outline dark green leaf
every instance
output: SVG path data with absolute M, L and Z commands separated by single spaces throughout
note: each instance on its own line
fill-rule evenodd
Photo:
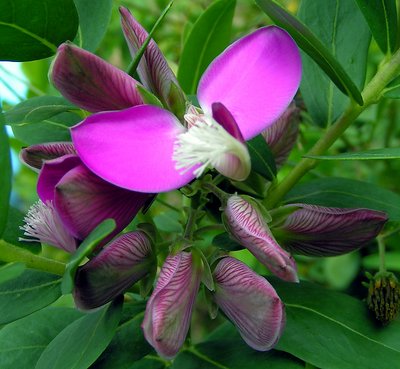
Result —
M 28 1 L 22 0 L 10 0 L 0 2 L 0 60 L 21 61 L 27 61 L 49 57 L 55 53 L 58 45 L 67 40 L 73 40 L 77 31 L 78 25 L 78 15 L 73 0 L 32 0 Z
M 251 159 L 251 166 L 253 170 L 268 180 L 272 180 L 275 178 L 277 171 L 273 154 L 271 152 L 265 140 L 262 135 L 259 135 L 247 142 L 249 152 Z
M 285 351 L 321 369 L 353 369 L 357 368 L 370 369 L 392 369 L 397 367 L 400 360 L 400 321 L 393 321 L 390 326 L 383 328 L 374 323 L 369 313 L 365 303 L 347 295 L 331 291 L 307 282 L 300 282 L 300 284 L 286 283 L 273 278 L 272 283 L 285 304 L 287 316 L 287 324 L 283 335 L 276 348 Z
M 16 278 L 22 274 L 25 269 L 25 265 L 22 263 L 10 263 L 4 265 L 0 267 L 0 284 L 13 279 Z
M 285 197 L 285 203 L 303 203 L 319 205 L 331 207 L 352 208 L 367 208 L 386 212 L 391 221 L 400 221 L 400 195 L 375 185 L 368 183 L 356 180 L 341 178 L 324 178 L 315 180 L 295 186 Z
M 87 369 L 97 359 L 111 341 L 120 320 L 122 309 L 122 296 L 113 302 L 99 310 L 87 314 L 74 322 L 59 333 L 50 343 L 43 352 L 36 365 L 35 369 Z
M 353 98 L 358 104 L 363 105 L 363 100 L 360 91 L 345 70 L 336 59 L 329 50 L 311 31 L 306 25 L 302 23 L 279 5 L 274 0 L 256 0 L 257 3 L 266 14 L 278 25 L 287 30 L 297 43 L 320 67 L 324 71 L 340 90 Z M 316 15 L 319 19 L 323 20 L 322 15 Z M 325 2 L 323 7 L 320 6 L 321 12 L 325 7 Z
M 305 156 L 305 157 L 314 159 L 323 160 L 367 160 L 390 159 L 400 159 L 400 148 L 383 148 L 381 149 L 374 149 L 366 151 L 355 152 L 345 153 L 335 155 L 327 156 L 329 155 L 321 156 Z
M 37 123 L 51 118 L 61 113 L 79 109 L 62 97 L 50 96 L 40 96 L 38 97 L 34 97 L 18 104 L 10 110 L 4 113 L 5 120 L 6 124 L 11 125 L 22 123 Z
M 374 38 L 382 52 L 386 54 L 388 50 L 392 52 L 395 51 L 398 33 L 397 26 L 397 21 L 396 0 L 356 0 L 356 1 L 368 24 Z
M 244 248 L 244 247 L 230 237 L 228 233 L 224 232 L 214 237 L 212 241 L 212 244 L 217 247 L 223 250 L 232 251 L 240 250 Z
M 365 79 L 368 49 L 371 37 L 368 26 L 354 1 L 338 0 L 326 0 L 323 7 L 319 6 L 317 2 L 310 0 L 303 0 L 301 5 L 298 16 L 314 33 L 331 52 L 344 69 L 352 78 L 358 88 L 362 89 Z M 307 107 L 315 123 L 321 126 L 329 126 L 344 111 L 348 104 L 348 98 L 337 89 L 322 70 L 318 68 L 314 61 L 308 55 L 303 55 L 303 74 L 302 83 L 300 88 Z
M 232 21 L 236 2 L 233 0 L 218 0 L 211 5 L 197 20 L 191 29 L 189 34 L 186 39 L 180 60 L 178 71 L 178 79 L 181 86 L 187 94 L 196 94 L 197 86 L 201 76 L 211 61 L 225 49 L 229 45 L 231 38 Z
M 18 277 L 0 285 L 0 324 L 5 324 L 21 318 L 47 306 L 56 300 L 61 296 L 60 285 L 60 277 L 55 275 L 28 269 L 23 274 Z
M 170 367 L 166 365 L 166 363 L 161 360 L 156 356 L 149 356 L 137 361 L 130 366 L 129 369 L 163 369 L 168 367 Z
M 90 51 L 95 52 L 104 36 L 111 17 L 112 4 L 112 0 L 98 0 L 94 1 L 80 0 L 74 0 L 75 5 L 79 16 L 79 29 L 78 34 L 80 47 Z
M 61 289 L 63 294 L 69 293 L 73 290 L 74 284 L 75 274 L 78 267 L 85 257 L 92 253 L 98 244 L 116 228 L 116 222 L 112 219 L 106 219 L 97 226 L 86 238 L 81 244 L 77 250 L 72 256 L 71 259 L 67 265 L 65 271 L 62 281 Z
M 0 104 L 0 169 L 0 213 L 0 236 L 2 235 L 6 227 L 8 217 L 9 207 L 9 201 L 11 190 L 12 169 L 11 165 L 9 141 L 5 126 L 4 125 L 4 117 Z
M 15 322 L 9 324 L 0 330 L 0 361 L 2 369 L 32 368 L 39 358 L 41 354 L 48 344 L 54 339 L 56 335 L 75 320 L 82 315 L 77 310 L 69 308 L 61 308 L 49 307 Z

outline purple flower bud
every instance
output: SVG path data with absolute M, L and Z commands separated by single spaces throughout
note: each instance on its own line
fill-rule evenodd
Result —
M 75 279 L 75 287 L 73 293 L 76 305 L 81 309 L 92 309 L 103 305 L 112 300 L 150 272 L 150 270 L 155 261 L 155 255 L 153 254 L 151 242 L 147 235 L 141 231 L 137 231 L 124 234 L 115 239 L 108 245 L 97 255 L 87 263 L 78 269 Z
M 166 358 L 172 358 L 177 354 L 184 342 L 190 325 L 192 310 L 199 287 L 203 268 L 201 260 L 197 255 L 187 252 L 181 252 L 173 256 L 168 256 L 164 263 L 159 276 L 156 287 L 148 301 L 144 319 L 142 326 L 146 340 L 151 344 L 160 355 Z
M 274 229 L 274 233 L 282 246 L 294 253 L 316 256 L 332 256 L 347 253 L 359 248 L 365 245 L 377 236 L 388 219 L 384 212 L 368 209 L 332 208 L 313 205 L 301 204 L 292 204 L 282 207 L 286 210 L 294 209 L 293 211 L 286 219 L 283 223 Z
M 270 126 L 261 133 L 262 134 L 271 150 L 272 154 L 274 155 L 277 166 L 281 166 L 285 162 L 297 140 L 299 129 L 300 113 L 300 109 L 297 108 L 294 101 L 293 101 L 282 115 Z
M 250 202 L 239 196 L 233 195 L 228 199 L 226 207 L 224 211 L 225 224 L 229 232 L 239 243 L 245 247 L 263 264 L 270 269 L 270 271 L 282 279 L 291 282 L 298 282 L 297 270 L 295 262 L 289 254 L 281 248 L 272 235 L 256 203 Z
M 284 306 L 279 297 L 274 289 L 266 279 L 258 275 L 243 263 L 231 257 L 225 257 L 219 262 L 214 271 L 215 283 L 216 289 L 214 295 L 214 300 L 231 321 L 235 324 L 246 343 L 255 350 L 264 351 L 270 350 L 278 341 L 285 325 L 285 315 Z

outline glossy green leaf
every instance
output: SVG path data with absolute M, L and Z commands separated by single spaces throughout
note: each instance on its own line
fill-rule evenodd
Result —
M 182 88 L 187 94 L 195 94 L 199 80 L 205 70 L 212 60 L 224 50 L 229 45 L 231 38 L 232 21 L 236 2 L 235 0 L 218 0 L 213 3 L 197 20 L 191 29 L 189 34 L 186 38 L 179 65 L 177 78 Z
M 370 183 L 349 179 L 332 177 L 319 179 L 295 186 L 285 197 L 285 203 L 303 203 L 319 205 L 331 207 L 352 208 L 367 208 L 386 212 L 391 221 L 400 221 L 400 195 L 393 192 Z
M 81 318 L 75 321 L 59 333 L 50 343 L 42 353 L 34 369 L 87 369 L 96 360 L 109 344 L 115 332 L 121 317 L 122 305 L 122 297 L 99 310 L 87 314 Z
M 0 104 L 0 169 L 0 213 L 0 236 L 2 235 L 6 227 L 8 217 L 9 207 L 9 201 L 11 190 L 12 171 L 10 153 L 10 149 L 8 136 L 4 124 L 4 117 Z
M 303 0 L 297 16 L 310 28 L 337 60 L 352 79 L 358 88 L 362 89 L 365 81 L 367 57 L 371 36 L 368 26 L 354 1 L 340 0 L 326 0 L 323 7 L 319 6 L 317 2 L 308 0 Z M 321 126 L 327 126 L 334 122 L 346 108 L 348 104 L 348 100 L 326 75 L 309 56 L 303 54 L 303 76 L 300 89 L 306 105 L 315 123 Z
M 16 278 L 1 284 L 0 285 L 0 324 L 5 324 L 21 318 L 47 306 L 56 300 L 61 296 L 60 285 L 60 277 L 52 274 L 27 269 L 23 274 Z
M 262 135 L 259 135 L 247 142 L 247 145 L 251 160 L 251 168 L 266 179 L 271 181 L 275 178 L 277 171 L 275 163 L 274 157 Z
M 28 1 L 22 0 L 8 0 L 0 2 L 0 60 L 21 61 L 27 61 L 45 58 L 53 55 L 56 51 L 58 45 L 67 40 L 73 40 L 77 31 L 78 25 L 78 15 L 73 0 L 32 0 Z
M 284 333 L 276 348 L 285 351 L 321 369 L 353 369 L 357 368 L 370 369 L 392 369 L 397 367 L 400 360 L 400 321 L 395 321 L 383 329 L 372 320 L 365 303 L 347 295 L 336 292 L 302 281 L 298 284 L 283 282 L 273 278 L 271 282 L 286 305 L 287 323 Z
M 4 265 L 0 267 L 0 284 L 13 279 L 21 275 L 25 269 L 25 265 L 22 263 L 10 263 Z
M 363 100 L 360 92 L 353 80 L 331 52 L 311 30 L 303 23 L 284 9 L 273 0 L 256 0 L 256 2 L 265 13 L 278 25 L 287 30 L 297 43 L 299 47 L 303 49 L 319 66 L 329 77 L 340 90 L 353 98 L 358 104 L 363 105 Z M 323 21 L 324 17 L 317 13 L 314 16 Z M 324 11 L 325 7 L 325 1 L 323 6 L 319 6 L 320 11 Z M 321 4 L 319 2 L 315 2 L 315 5 Z
M 96 51 L 96 50 L 104 36 L 111 17 L 112 4 L 112 0 L 98 0 L 94 1 L 80 0 L 74 0 L 75 6 L 76 6 L 79 18 L 79 31 L 78 29 L 79 46 L 92 52 Z
M 48 307 L 33 314 L 17 321 L 9 324 L 0 330 L 0 361 L 2 369 L 32 368 L 39 358 L 41 354 L 46 347 L 57 335 L 61 331 L 67 326 L 82 315 L 76 309 Z
M 398 34 L 397 25 L 397 21 L 396 0 L 356 0 L 356 1 L 366 20 L 373 36 L 378 45 L 385 55 L 388 51 L 394 52 L 396 47 Z
M 62 292 L 64 294 L 71 293 L 73 289 L 74 285 L 75 274 L 78 267 L 85 257 L 92 253 L 99 243 L 107 236 L 116 228 L 116 222 L 112 219 L 106 219 L 97 226 L 86 238 L 80 245 L 76 252 L 72 256 L 66 267 L 61 286 Z
M 314 159 L 323 160 L 369 160 L 392 159 L 400 159 L 400 148 L 384 148 L 380 149 L 373 149 L 365 151 L 345 153 L 335 155 L 311 156 L 305 156 L 305 157 Z
M 34 97 L 18 104 L 16 106 L 4 113 L 5 121 L 7 125 L 13 125 L 23 123 L 37 123 L 51 118 L 61 113 L 62 113 L 79 109 L 62 97 L 50 96 L 41 96 L 37 97 Z

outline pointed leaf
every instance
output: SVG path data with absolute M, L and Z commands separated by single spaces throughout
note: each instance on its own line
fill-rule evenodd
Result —
M 0 284 L 4 283 L 5 282 L 16 278 L 22 274 L 25 269 L 25 265 L 22 263 L 9 263 L 0 267 Z
M 201 76 L 211 61 L 229 45 L 231 38 L 232 21 L 236 2 L 233 0 L 218 0 L 213 3 L 196 21 L 186 39 L 180 60 L 178 71 L 178 79 L 184 91 L 188 94 L 196 94 L 197 86 Z
M 266 179 L 272 181 L 276 176 L 277 170 L 274 157 L 271 151 L 262 135 L 259 135 L 247 142 L 249 152 L 251 159 L 251 165 L 252 169 Z
M 59 333 L 50 343 L 43 352 L 34 369 L 87 369 L 96 360 L 109 344 L 115 332 L 121 317 L 122 305 L 122 298 L 120 298 L 96 312 L 90 313 L 75 321 Z
M 0 104 L 0 169 L 0 190 L 0 236 L 2 235 L 6 227 L 8 216 L 9 206 L 9 202 L 11 190 L 11 186 L 12 172 L 10 152 L 9 140 L 4 124 L 4 117 Z
M 290 14 L 273 0 L 256 0 L 257 3 L 266 14 L 278 25 L 287 30 L 301 48 L 315 61 L 337 86 L 340 90 L 353 98 L 360 106 L 364 103 L 360 92 L 355 84 L 347 73 L 331 53 L 315 35 L 302 23 L 295 17 Z

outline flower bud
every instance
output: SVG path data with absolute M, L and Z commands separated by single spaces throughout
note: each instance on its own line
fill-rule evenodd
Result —
M 297 270 L 295 262 L 288 252 L 281 248 L 272 235 L 267 225 L 264 220 L 261 212 L 256 203 L 252 201 L 248 201 L 242 197 L 234 195 L 228 199 L 226 207 L 224 211 L 224 221 L 228 231 L 235 240 L 245 247 L 263 264 L 270 269 L 270 271 L 282 279 L 291 282 L 298 282 Z
M 189 329 L 192 311 L 199 287 L 203 269 L 201 259 L 195 254 L 183 251 L 173 256 L 171 255 L 167 257 L 162 268 L 155 288 L 147 303 L 144 319 L 142 326 L 146 340 L 150 343 L 161 356 L 167 358 L 172 358 L 177 354 L 184 342 Z
M 283 247 L 291 252 L 301 254 L 315 256 L 333 256 L 348 253 L 365 245 L 378 235 L 388 218 L 384 212 L 367 209 L 333 208 L 303 204 L 291 204 L 280 208 L 285 211 L 292 211 L 288 217 L 283 221 L 283 224 L 273 229 L 275 235 Z
M 73 293 L 76 305 L 81 309 L 92 309 L 103 305 L 112 300 L 127 289 L 132 285 L 149 273 L 155 261 L 155 257 L 152 250 L 151 241 L 143 231 L 137 231 L 124 234 L 115 239 L 108 245 L 97 255 L 87 263 L 79 268 L 76 274 L 75 281 L 75 287 Z
M 243 263 L 231 257 L 226 257 L 219 261 L 214 271 L 215 284 L 216 288 L 214 295 L 214 300 L 231 321 L 235 324 L 245 342 L 255 350 L 264 351 L 270 350 L 278 341 L 285 325 L 285 315 L 284 306 L 282 302 L 274 289 L 266 279 L 258 275 Z

